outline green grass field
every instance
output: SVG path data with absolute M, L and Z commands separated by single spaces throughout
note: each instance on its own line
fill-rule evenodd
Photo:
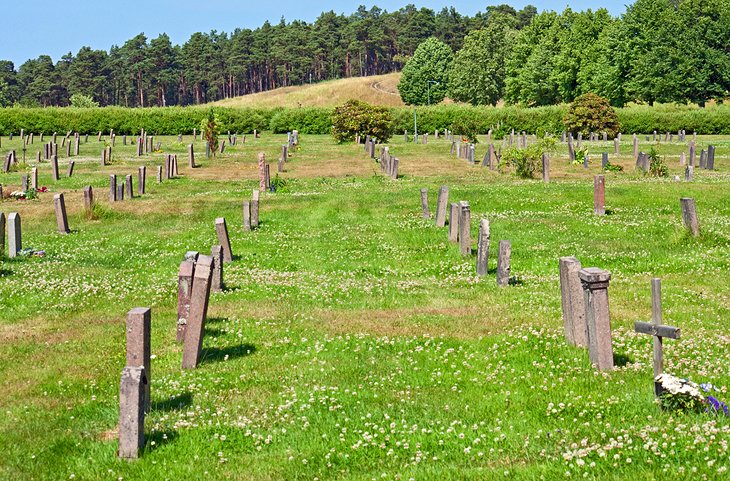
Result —
M 696 171 L 693 184 L 635 174 L 630 136 L 625 136 L 619 163 L 626 172 L 606 174 L 607 216 L 593 216 L 593 176 L 600 171 L 600 151 L 612 151 L 613 142 L 592 144 L 590 169 L 568 165 L 564 148 L 553 159 L 550 185 L 468 164 L 449 155 L 450 142 L 432 139 L 427 146 L 406 144 L 397 136 L 390 145 L 401 164 L 401 179 L 386 179 L 358 145 L 336 145 L 329 136 L 300 136 L 301 148 L 286 165 L 284 192 L 262 194 L 260 230 L 243 232 L 241 205 L 257 184 L 256 152 L 265 151 L 275 173 L 277 156 L 286 136 L 266 134 L 207 161 L 200 141 L 195 145 L 200 169 L 186 169 L 185 146 L 172 137 L 161 138 L 163 152 L 137 158 L 118 136 L 112 166 L 98 165 L 103 145 L 94 136 L 82 147 L 73 178 L 64 177 L 67 159 L 61 158 L 61 181 L 53 183 L 48 162 L 40 164 L 40 182 L 51 190 L 33 201 L 2 200 L 0 211 L 21 213 L 24 246 L 47 252 L 44 258 L 19 258 L 0 262 L 0 479 L 256 479 L 403 479 L 614 479 L 727 479 L 729 419 L 659 411 L 653 400 L 651 338 L 632 333 L 634 320 L 650 320 L 650 278 L 663 279 L 664 322 L 682 328 L 682 340 L 665 342 L 665 371 L 722 386 L 725 401 L 730 380 L 730 138 L 699 138 L 700 147 L 717 144 L 716 172 Z M 610 299 L 614 351 L 621 365 L 609 374 L 591 368 L 586 351 L 565 344 L 563 333 L 557 258 L 570 255 L 612 272 Z M 226 292 L 212 295 L 202 363 L 196 371 L 180 370 L 182 347 L 175 343 L 177 268 L 187 250 L 208 253 L 215 241 L 214 218 L 226 217 L 236 259 L 225 267 Z M 116 459 L 119 377 L 125 362 L 125 317 L 130 308 L 152 307 L 152 411 L 146 421 L 147 445 L 138 462 Z M 432 220 L 421 219 L 419 188 L 429 187 L 432 214 L 440 185 L 449 185 L 451 201 L 470 201 L 474 246 L 480 217 L 491 219 L 490 276 L 475 277 L 475 256 L 465 259 Z M 108 174 L 135 174 L 139 165 L 148 165 L 147 195 L 111 205 L 108 201 Z M 497 243 L 503 238 L 512 242 L 512 270 L 519 284 L 499 289 L 495 280 Z M 679 197 L 695 197 L 703 235 L 695 240 L 681 226 Z M 167 152 L 179 153 L 181 177 L 158 185 L 153 173 Z M 52 196 L 64 191 L 72 234 L 57 234 Z M 658 147 L 673 175 L 683 175 L 678 156 L 687 146 L 661 143 Z M 81 188 L 92 184 L 98 204 L 91 221 L 83 214 Z M 17 189 L 30 162 L 0 177 L 5 192 Z M 18 140 L 2 139 L 2 152 L 21 149 Z M 487 148 L 482 141 L 476 152 L 480 160 Z M 36 141 L 27 158 L 43 147 Z

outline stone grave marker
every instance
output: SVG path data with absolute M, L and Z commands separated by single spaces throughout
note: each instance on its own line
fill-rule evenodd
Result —
M 448 202 L 449 190 L 447 186 L 441 186 L 438 193 L 435 219 L 435 223 L 436 227 L 444 227 L 446 220 L 446 213 Z
M 259 224 L 259 200 L 260 192 L 254 189 L 252 193 L 251 212 L 251 228 L 254 229 L 258 228 Z
M 54 195 L 54 205 L 57 222 L 58 231 L 62 234 L 66 234 L 70 233 L 70 228 L 69 230 L 66 210 L 64 197 L 63 193 L 59 193 Z
M 478 235 L 476 272 L 478 276 L 486 276 L 488 273 L 488 262 L 490 242 L 490 224 L 488 219 L 484 218 L 480 220 L 480 227 Z
M 688 165 L 685 170 L 685 181 L 693 181 L 694 177 L 694 167 L 690 165 Z
M 116 202 L 117 198 L 117 180 L 116 175 L 110 173 L 109 178 L 109 198 L 110 202 Z
M 149 413 L 151 405 L 150 387 L 151 383 L 151 308 L 135 308 L 128 312 L 126 324 L 126 366 L 133 367 L 143 367 L 146 375 L 147 382 L 144 387 L 144 411 Z
M 251 202 L 244 199 L 242 209 L 243 207 L 243 225 L 244 231 L 251 231 Z
M 579 275 L 579 271 L 582 269 L 580 261 L 574 257 L 561 257 L 559 261 L 562 309 L 564 324 L 564 329 L 567 342 L 578 347 L 588 347 L 585 304 L 584 295 Z
M 195 168 L 196 166 L 195 162 L 194 149 L 194 144 L 192 143 L 188 145 L 188 154 L 189 168 Z
M 37 190 L 39 188 L 38 175 L 38 169 L 34 166 L 31 171 L 31 186 L 32 188 Z
M 133 179 L 133 175 L 129 174 L 125 176 L 126 197 L 130 200 L 134 198 Z
M 221 245 L 216 245 L 211 247 L 211 257 L 213 260 L 212 269 L 211 292 L 223 292 L 223 250 Z
M 26 173 L 21 176 L 21 190 L 25 192 L 29 191 L 29 177 Z
M 51 159 L 52 175 L 54 181 L 58 181 L 59 180 L 59 176 L 58 159 L 56 155 L 53 155 Z
M 223 251 L 224 261 L 225 263 L 229 263 L 233 261 L 232 254 L 228 232 L 226 223 L 225 218 L 216 218 L 215 223 L 216 231 L 219 243 L 222 247 Z
M 119 431 L 119 457 L 125 459 L 138 459 L 140 450 L 144 447 L 145 442 L 144 433 L 145 407 L 146 402 L 145 393 L 148 384 L 145 374 L 144 367 L 134 367 L 126 366 L 122 372 L 120 386 L 120 408 Z
M 451 203 L 449 213 L 449 221 L 448 238 L 449 242 L 455 243 L 458 241 L 459 227 L 459 222 L 460 212 L 459 203 Z
M 125 187 L 124 183 L 119 183 L 117 186 L 117 196 L 116 201 L 120 202 L 124 200 L 124 195 L 125 191 L 124 187 Z
M 16 258 L 22 248 L 21 218 L 19 213 L 12 212 L 8 216 L 7 222 L 8 238 L 8 258 Z
M 145 194 L 146 186 L 146 166 L 141 166 L 139 167 L 138 168 L 138 193 L 140 196 Z
M 185 259 L 180 265 L 178 275 L 178 291 L 177 314 L 177 320 L 176 339 L 178 343 L 183 343 L 190 313 L 193 282 L 194 274 L 197 256 Z
M 71 160 L 68 165 L 67 170 L 67 177 L 72 177 L 75 165 L 75 161 Z
M 690 232 L 692 236 L 697 237 L 700 235 L 700 231 L 696 208 L 695 200 L 692 198 L 681 198 L 680 201 L 682 213 L 683 223 L 686 229 Z
M 508 286 L 510 281 L 511 265 L 511 242 L 507 240 L 501 240 L 499 243 L 498 257 L 497 272 L 497 282 L 498 286 L 503 287 Z
M 265 153 L 261 152 L 258 155 L 259 179 L 259 190 L 263 192 L 266 188 L 266 180 L 265 178 L 266 174 L 265 169 Z
M 550 159 L 548 154 L 547 153 L 543 153 L 542 158 L 542 172 L 543 182 L 547 184 L 548 183 L 550 182 Z
M 421 193 L 422 215 L 424 219 L 430 219 L 430 214 L 428 200 L 428 189 L 426 188 L 421 188 L 420 193 Z
M 706 165 L 707 170 L 714 170 L 714 166 L 715 156 L 716 146 L 712 145 L 708 146 Z
M 460 251 L 463 256 L 471 256 L 471 218 L 469 202 L 463 201 L 459 203 L 459 237 Z
M 5 244 L 6 218 L 4 213 L 0 212 L 0 258 L 5 257 Z
M 84 204 L 84 209 L 87 214 L 91 213 L 93 208 L 93 190 L 92 186 L 85 186 L 83 190 Z
M 605 175 L 598 175 L 594 177 L 594 213 L 597 215 L 605 215 Z
M 212 267 L 213 259 L 208 256 L 200 255 L 195 266 L 191 295 L 190 306 L 190 312 L 184 336 L 184 344 L 182 366 L 183 369 L 192 369 L 196 368 L 200 360 L 201 352 L 210 293 L 212 274 Z
M 583 286 L 589 349 L 589 356 L 592 363 L 601 371 L 612 370 L 614 366 L 608 297 L 608 289 L 611 276 L 610 272 L 595 268 L 586 268 L 578 272 Z

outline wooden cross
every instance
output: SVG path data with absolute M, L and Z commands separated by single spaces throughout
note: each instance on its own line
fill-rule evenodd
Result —
M 675 327 L 662 325 L 661 292 L 661 280 L 657 278 L 651 280 L 652 292 L 652 323 L 639 322 L 635 322 L 635 332 L 642 334 L 647 334 L 654 337 L 653 344 L 653 364 L 655 384 L 655 396 L 658 397 L 662 394 L 661 384 L 656 382 L 656 378 L 663 373 L 663 338 L 680 339 L 680 329 Z

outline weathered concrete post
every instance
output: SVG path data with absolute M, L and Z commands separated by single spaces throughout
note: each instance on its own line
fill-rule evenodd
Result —
M 254 229 L 258 228 L 259 224 L 259 200 L 260 192 L 254 189 L 252 193 L 251 210 L 251 228 Z
M 450 242 L 454 243 L 458 242 L 459 224 L 460 211 L 458 203 L 450 203 L 449 218 L 448 238 Z
M 136 308 L 128 311 L 126 326 L 126 366 L 133 367 L 144 367 L 147 381 L 144 389 L 145 395 L 145 399 L 144 408 L 145 412 L 149 412 L 151 404 L 150 388 L 151 380 L 151 308 Z
M 83 188 L 84 205 L 84 209 L 87 214 L 91 213 L 93 209 L 93 190 L 92 186 L 87 186 Z
M 562 308 L 565 335 L 568 343 L 580 347 L 588 347 L 587 334 L 587 328 L 585 318 L 585 307 L 584 294 L 578 272 L 582 269 L 580 261 L 574 257 L 562 257 L 559 261 Z
M 511 269 L 511 242 L 507 240 L 502 240 L 499 244 L 497 274 L 497 283 L 501 288 L 509 285 Z
M 436 213 L 435 220 L 436 227 L 444 227 L 445 225 L 448 202 L 449 190 L 447 186 L 442 186 L 439 190 L 437 201 Z
M 185 334 L 182 367 L 184 369 L 192 369 L 196 368 L 199 362 L 201 353 L 211 285 L 213 259 L 208 256 L 200 255 L 195 268 L 190 307 L 190 313 Z
M 481 219 L 478 237 L 477 257 L 476 272 L 478 276 L 486 276 L 488 273 L 488 262 L 490 242 L 490 224 L 488 219 Z
M 119 457 L 125 459 L 137 459 L 140 451 L 144 446 L 144 430 L 145 408 L 145 391 L 148 384 L 146 379 L 144 367 L 140 366 L 136 367 L 126 366 L 122 372 L 120 386 L 120 408 L 119 431 Z
M 422 214 L 424 219 L 428 219 L 430 218 L 430 214 L 428 200 L 428 190 L 427 188 L 423 188 L 420 190 L 421 194 Z
M 459 237 L 460 251 L 463 256 L 467 256 L 471 255 L 471 222 L 470 207 L 468 202 L 463 201 L 459 203 Z
M 233 261 L 229 237 L 228 234 L 226 222 L 224 218 L 216 218 L 215 223 L 216 231 L 219 243 L 222 247 L 223 251 L 224 261 L 225 263 L 229 263 Z
M 251 231 L 251 205 L 250 201 L 243 201 L 243 225 L 244 231 Z
M 605 179 L 604 175 L 598 175 L 594 177 L 594 211 L 596 215 L 605 215 Z
M 138 169 L 138 193 L 140 196 L 145 194 L 146 184 L 146 166 L 140 166 Z
M 216 245 L 211 247 L 211 257 L 213 260 L 212 270 L 211 291 L 214 292 L 223 292 L 223 251 L 222 246 Z
M 110 202 L 115 202 L 117 199 L 117 182 L 116 175 L 112 174 L 109 177 L 109 183 L 110 187 L 109 192 L 109 198 Z
M 689 230 L 692 236 L 697 237 L 700 235 L 699 223 L 698 220 L 695 201 L 693 198 L 681 198 L 680 201 L 684 226 Z
M 21 218 L 19 213 L 13 213 L 8 214 L 8 257 L 11 258 L 17 257 L 22 248 Z
M 62 234 L 67 234 L 71 232 L 68 226 L 67 215 L 65 206 L 65 202 L 63 192 L 58 194 L 54 195 L 54 205 L 57 222 L 58 231 Z
M 191 300 L 196 258 L 194 259 L 187 259 L 180 263 L 178 278 L 178 291 L 177 314 L 177 322 L 176 339 L 178 343 L 184 342 L 188 322 L 190 314 Z
M 614 368 L 608 296 L 608 289 L 611 276 L 610 272 L 595 268 L 586 268 L 578 272 L 583 287 L 590 360 L 601 371 L 610 370 Z

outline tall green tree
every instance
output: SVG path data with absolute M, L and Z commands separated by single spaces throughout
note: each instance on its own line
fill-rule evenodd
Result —
M 458 101 L 467 102 L 473 105 L 495 105 L 503 97 L 506 77 L 506 62 L 515 33 L 506 22 L 499 21 L 498 16 L 494 21 L 490 21 L 484 29 L 471 32 L 465 39 L 463 48 L 456 53 L 450 73 L 449 85 L 450 89 L 450 97 Z
M 409 105 L 416 105 L 437 104 L 444 99 L 448 91 L 449 72 L 453 61 L 453 52 L 450 47 L 441 41 L 432 37 L 418 46 L 413 56 L 405 65 L 398 87 L 402 100 Z

